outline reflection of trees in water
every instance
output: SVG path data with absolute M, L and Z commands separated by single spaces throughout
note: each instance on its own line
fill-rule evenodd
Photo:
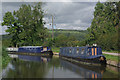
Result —
M 47 68 L 45 63 L 39 62 L 35 62 L 25 61 L 17 60 L 17 63 L 16 61 L 12 61 L 12 65 L 13 65 L 15 69 L 13 70 L 9 70 L 8 76 L 7 77 L 21 78 L 35 78 L 33 77 L 38 78 L 42 77 L 40 78 L 44 77 L 44 76 L 48 70 L 50 68 Z
M 114 74 L 109 70 L 105 67 L 91 66 L 89 65 L 77 64 L 70 62 L 62 60 L 58 58 L 53 57 L 50 61 L 46 62 L 47 61 L 43 62 L 41 61 L 37 62 L 29 61 L 25 61 L 17 59 L 16 61 L 14 60 L 11 61 L 12 66 L 13 67 L 9 69 L 8 73 L 5 74 L 7 74 L 6 78 L 45 78 L 45 77 L 52 68 L 52 73 L 50 74 L 53 74 L 52 76 L 54 77 L 54 71 L 56 70 L 54 69 L 61 68 L 62 71 L 65 72 L 63 71 L 68 70 L 74 72 L 74 73 L 86 78 L 93 78 L 91 77 L 96 78 L 96 77 L 109 78 L 117 78 L 118 76 L 118 74 Z M 99 73 L 102 76 L 98 76 Z
M 10 69 L 9 72 L 8 72 L 6 77 L 8 78 L 12 78 L 10 77 L 15 78 L 44 78 L 45 74 L 46 75 L 50 68 L 55 67 L 56 68 L 60 66 L 59 58 L 51 58 L 53 59 L 47 62 L 45 61 L 34 62 L 32 61 L 25 61 L 17 59 L 16 61 L 14 60 L 11 61 L 12 66 L 13 64 L 14 69 Z
M 60 62 L 59 58 L 53 57 L 52 59 L 48 64 L 49 67 L 55 66 L 53 67 L 58 68 L 60 66 Z

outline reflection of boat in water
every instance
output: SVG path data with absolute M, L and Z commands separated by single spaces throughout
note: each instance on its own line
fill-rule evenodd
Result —
M 77 65 L 72 63 L 71 62 L 60 59 L 60 64 L 66 69 L 68 69 L 80 75 L 84 78 L 101 78 L 102 77 L 102 73 L 105 71 L 105 67 L 104 67 L 100 66 L 102 67 L 98 66 L 99 67 L 87 65 L 81 64 Z
M 50 56 L 49 58 L 47 57 L 35 56 L 22 55 L 18 55 L 18 58 L 25 61 L 34 61 L 38 62 L 42 61 L 43 62 L 47 62 L 51 60 Z
M 44 77 L 45 73 L 50 70 L 49 69 L 48 67 L 47 69 L 48 64 L 45 63 L 49 63 L 51 60 L 51 58 L 49 57 L 33 56 L 23 55 L 18 55 L 18 58 L 16 60 L 12 59 L 10 63 L 11 65 L 7 67 L 11 67 L 8 69 L 6 70 L 8 71 L 4 71 L 5 75 L 4 73 L 2 77 L 5 78 L 40 78 Z

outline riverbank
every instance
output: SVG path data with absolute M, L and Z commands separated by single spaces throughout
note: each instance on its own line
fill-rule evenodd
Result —
M 120 53 L 120 51 L 114 51 L 110 50 L 112 51 L 102 50 L 102 52 L 113 53 Z
M 53 53 L 59 53 L 60 52 L 60 48 L 56 47 L 53 47 L 52 49 Z
M 107 54 L 103 54 L 106 58 L 107 64 L 110 65 L 117 67 L 120 67 L 120 65 L 119 56 L 115 56 Z
M 108 66 L 109 65 L 113 65 L 111 66 L 119 67 L 120 69 L 120 62 L 119 61 L 120 57 L 119 59 L 120 55 L 120 52 L 116 51 L 105 51 L 104 49 L 103 54 L 106 58 Z
M 2 47 L 2 67 L 3 69 L 7 66 L 11 59 L 8 54 L 8 52 L 7 52 L 5 47 Z

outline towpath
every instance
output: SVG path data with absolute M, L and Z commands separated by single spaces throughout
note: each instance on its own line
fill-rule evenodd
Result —
M 120 56 L 120 53 L 113 53 L 107 52 L 103 52 L 103 54 L 107 54 L 116 56 Z M 54 55 L 59 55 L 59 53 L 57 52 L 53 52 Z
M 107 52 L 103 52 L 103 54 L 107 54 L 116 56 L 120 56 L 120 53 L 113 53 Z

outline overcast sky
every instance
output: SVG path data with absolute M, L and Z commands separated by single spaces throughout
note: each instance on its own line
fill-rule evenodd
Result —
M 94 8 L 97 2 L 45 2 L 45 4 L 43 8 L 49 16 L 45 16 L 44 21 L 45 19 L 46 23 L 45 27 L 48 27 L 46 28 L 51 29 L 51 25 L 49 25 L 52 21 L 51 22 L 52 17 L 50 15 L 52 14 L 54 17 L 54 28 L 57 29 L 70 29 L 81 30 L 85 30 L 89 27 L 90 27 L 92 19 L 93 19 Z M 31 2 L 2 2 L 2 18 L 7 11 L 13 12 L 14 10 L 18 10 L 21 4 L 34 4 Z M 5 34 L 5 29 L 7 29 L 6 27 L 2 27 L 2 33 L 0 31 L 0 35 L 1 34 Z

